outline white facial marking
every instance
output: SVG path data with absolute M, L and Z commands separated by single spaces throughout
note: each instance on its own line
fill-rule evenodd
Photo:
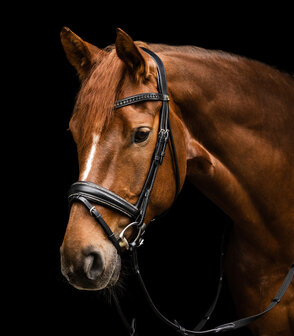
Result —
M 81 180 L 86 180 L 90 171 L 92 167 L 94 157 L 96 152 L 96 148 L 100 138 L 100 134 L 94 134 L 93 136 L 92 143 L 89 155 L 88 156 L 85 169 L 84 170 L 81 175 Z

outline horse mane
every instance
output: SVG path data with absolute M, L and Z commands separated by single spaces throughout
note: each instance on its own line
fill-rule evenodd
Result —
M 242 63 L 249 63 L 253 65 L 258 64 L 268 68 L 267 70 L 271 69 L 271 70 L 280 74 L 285 77 L 291 81 L 294 81 L 294 74 L 285 72 L 282 70 L 276 68 L 272 65 L 268 65 L 262 62 L 252 59 L 248 58 L 248 57 L 235 54 L 222 50 L 206 49 L 199 47 L 191 45 L 181 45 L 177 46 L 162 44 L 152 44 L 152 43 L 148 45 L 156 52 L 167 52 L 174 53 L 172 52 L 191 54 L 197 54 L 197 59 L 210 60 L 215 60 L 216 62 L 221 60 L 232 61 L 236 61 Z

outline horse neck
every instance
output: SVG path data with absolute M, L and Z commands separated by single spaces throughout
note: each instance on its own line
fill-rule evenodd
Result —
M 218 53 L 197 50 L 193 52 L 168 51 L 163 58 L 167 67 L 167 77 L 170 94 L 181 112 L 181 117 L 185 126 L 188 145 L 187 175 L 199 189 L 207 195 L 244 228 L 244 221 L 249 232 L 252 228 L 248 223 L 254 224 L 262 222 L 271 225 L 270 218 L 294 222 L 294 216 L 292 208 L 294 196 L 294 175 L 291 167 L 294 163 L 293 134 L 290 125 L 294 125 L 294 97 L 293 80 L 266 65 L 239 57 Z M 280 212 L 284 210 L 285 218 L 281 218 Z M 286 186 L 284 176 L 288 175 Z

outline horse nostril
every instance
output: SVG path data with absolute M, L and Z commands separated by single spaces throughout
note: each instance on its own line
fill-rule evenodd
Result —
M 103 261 L 101 253 L 97 249 L 93 248 L 91 248 L 90 250 L 89 248 L 87 255 L 85 256 L 84 263 L 84 271 L 88 279 L 93 280 L 95 280 L 102 274 L 104 267 Z

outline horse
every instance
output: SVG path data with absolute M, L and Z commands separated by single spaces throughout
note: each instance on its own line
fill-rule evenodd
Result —
M 170 144 L 166 148 L 165 157 L 158 170 L 144 220 L 145 225 L 171 207 L 178 189 L 180 190 L 187 179 L 229 216 L 234 223 L 225 257 L 225 272 L 238 315 L 242 317 L 262 311 L 279 288 L 294 258 L 294 81 L 291 76 L 263 63 L 240 56 L 220 51 L 208 50 L 193 46 L 174 46 L 134 41 L 124 30 L 118 29 L 115 44 L 101 49 L 83 40 L 68 28 L 64 27 L 61 32 L 61 41 L 67 57 L 76 70 L 82 83 L 69 124 L 69 128 L 76 144 L 79 166 L 79 180 L 99 185 L 125 200 L 131 205 L 136 204 L 151 165 L 160 121 L 159 115 L 162 102 L 146 100 L 114 109 L 115 101 L 149 92 L 157 92 L 157 69 L 153 58 L 142 49 L 148 48 L 159 56 L 165 67 L 169 97 L 170 119 L 178 165 L 178 182 L 175 178 L 174 155 Z M 85 290 L 100 290 L 115 285 L 120 277 L 121 257 L 103 229 L 80 202 L 74 202 L 71 207 L 69 219 L 61 249 L 61 272 L 74 287 Z M 283 299 L 275 309 L 248 326 L 255 336 L 294 335 L 294 285 L 292 281 Z M 130 223 L 129 217 L 108 207 L 96 205 L 89 210 L 99 211 L 116 238 Z M 135 231 L 131 228 L 125 232 L 125 241 L 130 240 Z

